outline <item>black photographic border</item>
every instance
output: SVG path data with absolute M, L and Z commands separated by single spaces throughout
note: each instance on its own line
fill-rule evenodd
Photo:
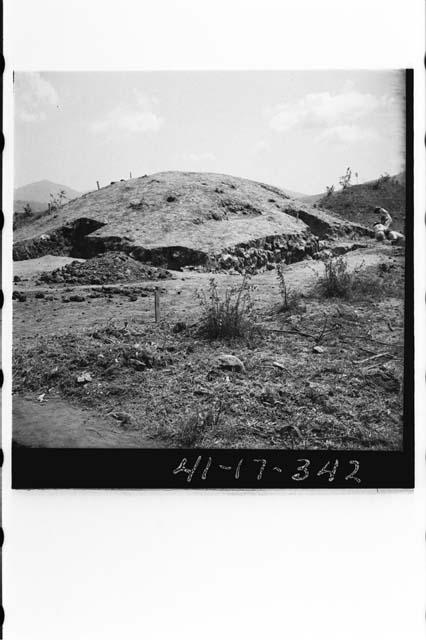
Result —
M 414 488 L 414 253 L 413 248 L 414 214 L 413 100 L 414 69 L 405 69 L 406 145 L 406 211 L 404 369 L 404 430 L 402 451 L 313 450 L 237 449 L 51 449 L 25 448 L 12 445 L 12 489 L 64 488 L 107 489 L 168 489 L 195 488 L 199 489 L 298 488 Z

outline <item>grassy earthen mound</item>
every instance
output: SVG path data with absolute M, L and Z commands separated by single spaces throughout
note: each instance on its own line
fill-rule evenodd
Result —
M 247 250 L 280 251 L 280 260 L 290 261 L 296 251 L 300 260 L 313 249 L 312 244 L 316 237 L 335 236 L 368 235 L 368 230 L 292 199 L 283 190 L 262 183 L 221 174 L 181 172 L 165 172 L 115 183 L 87 194 L 68 203 L 55 212 L 17 230 L 15 234 L 14 259 L 20 260 L 39 257 L 47 254 L 89 258 L 107 251 L 124 251 L 142 262 L 151 262 L 156 265 L 167 264 L 169 268 L 178 269 L 188 265 L 202 265 L 207 269 L 215 268 L 224 256 L 237 254 L 237 249 L 241 249 L 243 261 Z M 276 258 L 262 254 L 257 267 L 264 268 L 267 262 L 275 262 Z
M 67 265 L 54 271 L 41 274 L 39 278 L 40 282 L 44 283 L 89 284 L 101 284 L 121 282 L 129 282 L 143 280 L 155 280 L 171 278 L 171 274 L 167 270 L 138 262 L 123 252 L 109 252 L 90 259 L 84 262 L 74 261 Z

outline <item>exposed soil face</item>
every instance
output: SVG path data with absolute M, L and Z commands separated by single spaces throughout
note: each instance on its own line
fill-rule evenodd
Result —
M 15 242 L 13 248 L 13 260 L 18 261 L 41 257 L 47 255 L 58 255 L 78 257 L 82 258 L 87 257 L 88 250 L 87 245 L 87 235 L 103 226 L 101 222 L 87 218 L 80 218 L 60 228 L 55 228 L 48 233 L 43 233 L 37 237 Z

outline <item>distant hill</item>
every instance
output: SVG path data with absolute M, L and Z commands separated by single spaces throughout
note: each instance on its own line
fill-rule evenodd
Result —
M 55 183 L 48 180 L 43 180 L 16 188 L 14 192 L 14 207 L 15 211 L 23 211 L 23 207 L 29 203 L 33 211 L 40 211 L 47 209 L 48 203 L 51 197 L 51 194 L 56 195 L 62 190 L 65 191 L 67 201 L 80 197 L 82 193 L 65 185 Z
M 354 185 L 342 190 L 337 191 L 330 195 L 322 194 L 318 196 L 308 196 L 300 199 L 306 203 L 313 204 L 320 208 L 329 210 L 333 214 L 350 221 L 370 227 L 377 221 L 377 216 L 374 212 L 374 207 L 378 206 L 387 209 L 393 218 L 393 229 L 404 232 L 405 223 L 406 205 L 405 171 L 394 176 L 384 177 L 358 185 Z M 317 197 L 316 201 L 311 199 Z
M 16 229 L 31 222 L 47 213 L 48 209 L 48 204 L 51 199 L 51 195 L 56 196 L 59 192 L 64 191 L 66 197 L 64 203 L 79 197 L 83 194 L 82 193 L 70 188 L 65 185 L 59 184 L 46 180 L 42 180 L 15 189 L 14 194 L 14 220 L 13 227 Z M 24 211 L 28 204 L 31 210 L 29 214 Z

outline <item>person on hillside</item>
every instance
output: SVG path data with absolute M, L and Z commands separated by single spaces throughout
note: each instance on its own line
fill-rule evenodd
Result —
M 375 238 L 378 242 L 384 242 L 384 241 L 386 237 L 386 231 L 387 231 L 386 227 L 382 224 L 378 222 L 373 225 L 374 230 Z
M 384 226 L 386 230 L 389 230 L 391 225 L 392 225 L 392 218 L 387 210 L 381 207 L 375 207 L 374 212 L 379 215 L 380 215 L 380 223 Z

